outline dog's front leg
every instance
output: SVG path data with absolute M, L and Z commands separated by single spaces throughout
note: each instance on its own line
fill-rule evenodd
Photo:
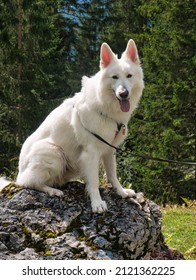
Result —
M 134 190 L 128 189 L 123 188 L 117 178 L 116 169 L 116 155 L 113 149 L 109 149 L 111 150 L 106 154 L 104 155 L 103 160 L 107 178 L 108 182 L 110 182 L 119 195 L 124 198 L 127 197 L 136 197 L 136 192 L 135 194 Z
M 100 195 L 99 188 L 99 156 L 96 152 L 96 149 L 92 147 L 89 145 L 83 152 L 81 156 L 81 165 L 82 173 L 85 179 L 86 185 L 86 190 L 88 194 L 90 197 L 91 202 L 92 210 L 95 213 L 101 213 L 107 210 L 107 206 L 105 201 L 102 200 Z

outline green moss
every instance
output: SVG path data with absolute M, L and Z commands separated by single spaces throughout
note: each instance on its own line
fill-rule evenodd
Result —
M 45 254 L 46 250 L 46 245 L 44 244 L 44 240 L 39 240 L 41 241 L 36 242 L 32 245 L 35 245 L 33 247 L 36 253 L 41 254 Z
M 22 187 L 17 185 L 13 183 L 10 183 L 10 184 L 6 186 L 6 187 L 2 189 L 1 193 L 5 194 L 9 200 L 10 199 L 11 199 L 15 193 L 19 192 L 21 189 L 22 191 Z
M 24 243 L 25 247 L 33 248 L 34 249 L 36 253 L 41 254 L 45 254 L 46 249 L 46 245 L 44 243 L 45 240 L 43 239 L 36 242 L 35 241 L 34 239 L 33 241 L 32 235 L 32 231 L 27 228 L 24 226 L 22 226 L 22 230 L 25 235 L 25 241 Z
M 49 250 L 47 251 L 45 251 L 45 255 L 48 256 L 52 255 L 51 254 L 51 251 Z
M 79 239 L 77 240 L 82 241 L 87 241 L 89 239 L 85 236 L 81 236 L 77 238 Z
M 27 237 L 29 237 L 30 239 L 31 235 L 31 231 L 24 226 L 21 227 L 23 232 L 26 236 Z
M 44 235 L 48 238 L 55 238 L 59 235 L 58 234 L 51 231 L 46 231 L 45 234 L 47 235 Z
M 82 254 L 78 253 L 76 255 L 75 253 L 75 258 L 78 259 L 82 257 Z
M 97 245 L 94 244 L 93 241 L 88 239 L 89 238 L 83 235 L 82 235 L 76 239 L 80 240 L 78 241 L 84 241 L 87 245 L 88 246 L 93 250 L 96 251 L 98 249 Z
M 37 228 L 38 229 L 36 229 L 33 231 L 34 233 L 39 235 L 41 237 L 46 238 L 44 239 L 51 238 L 55 238 L 59 235 L 57 233 L 47 230 L 48 231 L 41 230 Z

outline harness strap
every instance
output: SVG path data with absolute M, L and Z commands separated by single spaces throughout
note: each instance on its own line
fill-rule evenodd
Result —
M 109 146 L 117 150 L 117 151 L 120 150 L 121 150 L 121 149 L 115 146 L 114 146 L 108 142 L 100 136 L 97 134 L 90 131 L 88 131 L 98 139 Z

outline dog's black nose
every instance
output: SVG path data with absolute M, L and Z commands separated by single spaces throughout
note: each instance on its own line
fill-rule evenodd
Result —
M 119 94 L 122 99 L 126 99 L 128 97 L 129 93 L 127 89 L 123 89 L 125 90 L 122 90 Z

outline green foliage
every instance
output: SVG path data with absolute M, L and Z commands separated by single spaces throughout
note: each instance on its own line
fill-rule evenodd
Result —
M 196 63 L 195 48 L 195 2 L 179 0 L 170 1 L 166 0 L 119 0 L 88 0 L 84 1 L 74 0 L 67 1 L 19 0 L 10 1 L 0 0 L 0 152 L 0 172 L 10 173 L 15 170 L 21 145 L 25 138 L 41 123 L 45 116 L 67 96 L 71 95 L 80 90 L 81 76 L 86 75 L 92 75 L 98 71 L 100 46 L 103 41 L 108 42 L 117 54 L 121 54 L 125 47 L 127 39 L 133 38 L 136 42 L 145 76 L 145 89 L 140 105 L 132 117 L 129 127 L 129 135 L 124 144 L 125 152 L 118 155 L 118 172 L 122 183 L 126 186 L 132 183 L 134 189 L 159 202 L 163 203 L 180 201 L 181 197 L 193 197 L 195 193 L 195 167 L 169 164 L 146 160 L 131 156 L 130 152 L 145 154 L 163 158 L 187 161 L 195 161 L 195 106 L 196 100 L 195 87 L 195 67 Z
M 130 123 L 130 132 L 129 137 L 126 143 L 127 148 L 131 148 L 135 152 L 142 154 L 149 154 L 155 157 L 185 161 L 195 161 L 195 109 L 196 97 L 194 87 L 194 83 L 195 57 L 193 46 L 195 35 L 193 28 L 195 20 L 194 13 L 194 3 L 189 1 L 166 1 L 168 0 L 156 1 L 142 1 L 142 3 L 138 8 L 137 12 L 150 21 L 150 28 L 146 26 L 141 27 L 142 32 L 140 37 L 143 41 L 142 58 L 146 84 L 144 94 L 138 110 Z M 180 200 L 181 196 L 195 197 L 195 168 L 192 166 L 184 166 L 168 164 L 137 159 L 129 159 L 129 165 L 131 166 L 128 178 L 132 175 L 133 187 L 138 190 L 143 190 L 146 195 L 159 202 L 165 203 L 169 201 L 175 202 Z M 126 181 L 127 172 L 122 174 Z M 122 166 L 119 171 L 123 171 Z

